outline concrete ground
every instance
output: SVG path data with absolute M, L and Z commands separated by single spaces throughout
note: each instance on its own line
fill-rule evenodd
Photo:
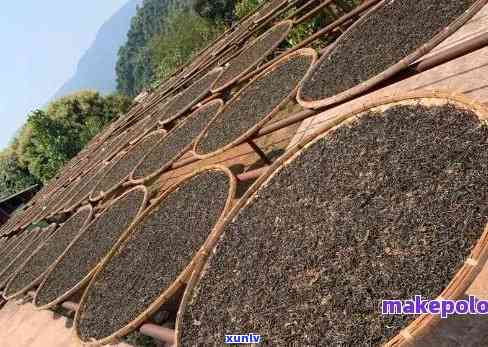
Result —
M 18 304 L 13 301 L 9 301 L 0 311 L 0 347 L 65 347 L 78 346 L 73 338 L 72 321 L 62 316 L 51 311 L 36 311 L 31 303 Z M 114 347 L 132 347 L 124 342 L 116 345 L 111 345 Z

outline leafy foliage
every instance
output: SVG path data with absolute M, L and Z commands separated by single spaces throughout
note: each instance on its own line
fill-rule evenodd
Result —
M 173 11 L 167 18 L 168 28 L 161 34 L 154 37 L 149 46 L 154 63 L 155 76 L 157 80 L 164 80 L 176 70 L 179 66 L 188 62 L 194 54 L 194 53 L 203 48 L 219 34 L 224 28 L 222 24 L 215 23 L 211 23 L 207 20 L 189 11 Z
M 145 0 L 131 21 L 131 25 L 127 35 L 127 43 L 121 47 L 118 53 L 118 60 L 116 65 L 117 83 L 117 91 L 125 95 L 133 97 L 137 95 L 144 87 L 150 84 L 154 76 L 154 67 L 153 58 L 148 47 L 151 40 L 157 35 L 163 32 L 165 24 L 165 19 L 168 15 L 170 11 L 180 8 L 188 7 L 192 0 Z
M 262 0 L 239 0 L 236 2 L 235 9 L 235 15 L 236 19 L 240 19 L 252 13 L 264 2 L 266 1 Z
M 215 23 L 220 23 L 222 20 L 226 25 L 231 25 L 234 20 L 234 1 L 224 0 L 195 0 L 193 7 L 199 16 L 208 20 Z
M 27 168 L 23 167 L 20 163 L 16 154 L 9 150 L 0 154 L 0 196 L 4 197 L 22 190 L 30 186 L 40 183 L 38 179 L 29 172 Z
M 335 2 L 338 8 L 339 8 L 343 11 L 342 12 L 346 13 L 352 10 L 359 5 L 361 1 L 359 0 L 335 0 Z
M 146 88 L 173 72 L 178 65 L 187 62 L 195 52 L 203 47 L 220 32 L 225 29 L 224 23 L 231 24 L 234 18 L 234 1 L 228 0 L 145 0 L 133 19 L 129 30 L 126 44 L 120 48 L 116 67 L 118 92 L 133 97 Z
M 145 0 L 133 19 L 128 35 L 127 43 L 121 47 L 116 68 L 118 89 L 120 93 L 133 97 L 146 88 L 156 87 L 160 81 L 165 79 L 175 71 L 180 64 L 185 64 L 196 52 L 208 44 L 216 35 L 224 30 L 234 22 L 252 13 L 268 0 L 186 0 L 182 1 L 170 0 Z M 355 7 L 360 0 L 338 0 L 336 4 L 320 11 L 310 20 L 295 27 L 292 31 L 287 41 L 281 48 L 291 47 L 341 15 Z M 290 12 L 303 5 L 308 1 L 300 0 Z M 330 42 L 325 38 L 323 42 L 319 41 L 316 46 L 320 48 Z
M 113 95 L 103 97 L 98 92 L 84 91 L 61 98 L 49 104 L 45 110 L 36 110 L 30 113 L 26 123 L 14 139 L 9 148 L 0 155 L 0 195 L 4 195 L 18 191 L 34 184 L 43 183 L 54 177 L 60 168 L 67 161 L 77 154 L 88 142 L 94 136 L 106 125 L 128 109 L 131 100 L 123 96 Z

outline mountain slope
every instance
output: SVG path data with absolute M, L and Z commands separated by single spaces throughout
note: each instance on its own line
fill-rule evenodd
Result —
M 118 49 L 127 41 L 127 33 L 129 29 L 132 17 L 136 14 L 136 8 L 143 0 L 131 0 L 104 23 L 98 32 L 95 40 L 79 61 L 75 75 L 64 84 L 56 93 L 53 98 L 57 98 L 80 90 L 89 89 L 98 91 L 105 94 L 115 91 L 116 87 L 116 77 L 115 68 Z

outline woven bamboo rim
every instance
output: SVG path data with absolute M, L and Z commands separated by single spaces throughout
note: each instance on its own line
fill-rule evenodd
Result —
M 168 102 L 167 106 L 169 107 L 171 103 L 175 101 L 183 95 L 187 90 L 200 81 L 205 78 L 209 75 L 213 74 L 215 75 L 213 81 L 191 102 L 179 110 L 173 115 L 172 115 L 167 118 L 159 120 L 165 124 L 169 123 L 182 116 L 195 105 L 206 97 L 209 93 L 218 79 L 219 79 L 223 72 L 223 68 L 218 67 L 213 69 L 191 85 L 184 90 L 173 97 L 172 101 Z
M 153 114 L 151 114 L 138 121 L 142 122 L 144 123 L 138 124 L 139 123 L 134 124 L 131 128 L 135 133 L 138 133 L 138 135 L 130 139 L 129 144 L 130 146 L 133 145 L 141 140 L 141 139 L 145 137 L 151 132 L 155 130 L 157 126 L 157 121 L 154 121 L 154 124 L 151 124 L 153 119 Z
M 80 184 L 82 184 L 84 179 L 84 174 L 64 188 L 60 195 L 54 197 L 54 198 L 46 207 L 46 214 L 47 212 L 46 219 L 56 215 L 61 212 L 62 208 L 66 202 L 72 195 L 72 191 L 80 187 Z
M 209 61 L 202 63 L 200 67 L 186 77 L 181 79 L 181 81 L 174 88 L 174 92 L 177 92 L 181 90 L 185 90 L 187 88 L 216 68 L 221 68 L 223 73 L 225 69 L 218 64 L 213 60 L 209 60 Z M 212 86 L 212 89 L 215 85 L 216 81 Z M 209 94 L 213 93 L 211 89 Z M 168 94 L 170 97 L 172 94 Z M 219 76 L 219 80 L 220 78 L 222 76 Z
M 111 164 L 116 161 L 124 155 L 127 151 L 122 151 L 115 156 L 112 160 L 108 162 L 104 161 L 105 162 L 100 163 L 100 167 L 97 171 L 94 176 L 90 177 L 86 184 L 91 184 L 91 190 L 84 195 L 84 196 L 80 198 L 75 201 L 68 201 L 67 204 L 62 207 L 62 213 L 70 213 L 72 212 L 85 202 L 89 202 L 89 197 L 98 181 L 95 181 L 100 170 L 108 170 Z M 85 184 L 84 186 L 79 188 L 85 188 Z
M 127 141 L 131 134 L 129 130 L 127 130 L 117 136 L 123 140 L 119 141 L 116 141 L 113 146 L 109 148 L 107 154 L 104 159 L 105 161 L 109 161 L 113 159 L 119 153 L 122 151 L 126 150 L 129 145 L 129 141 Z M 144 131 L 141 135 L 141 137 L 145 135 Z
M 84 171 L 85 172 L 89 170 L 100 163 L 108 160 L 111 158 L 126 145 L 125 139 L 130 136 L 129 131 L 125 130 L 119 134 L 114 134 L 106 138 L 103 142 L 93 153 L 93 157 L 91 157 L 90 164 L 87 165 Z
M 159 96 L 159 101 L 162 106 L 160 106 L 161 116 L 157 118 L 159 123 L 167 123 L 167 120 L 163 117 L 165 116 L 164 111 L 164 107 L 168 106 L 171 103 L 179 97 L 185 92 L 187 88 L 191 87 L 194 83 L 207 75 L 207 74 L 201 76 L 197 79 L 185 79 L 181 78 L 174 82 L 170 88 L 169 88 L 163 93 Z M 207 96 L 211 86 L 215 83 L 215 79 L 214 82 L 210 84 L 210 86 L 204 96 L 199 95 L 198 99 L 199 101 Z M 211 73 L 213 69 L 212 69 L 206 73 Z
M 272 111 L 265 116 L 252 127 L 235 139 L 212 152 L 208 153 L 199 153 L 198 148 L 199 144 L 214 122 L 228 107 L 232 107 L 234 101 L 240 98 L 242 93 L 244 92 L 258 80 L 270 73 L 289 60 L 298 56 L 309 56 L 311 59 L 309 70 L 317 60 L 317 55 L 316 51 L 310 48 L 305 48 L 293 52 L 285 56 L 277 61 L 261 73 L 256 76 L 244 87 L 229 100 L 221 111 L 211 120 L 207 126 L 197 138 L 192 149 L 198 159 L 204 159 L 212 157 L 238 145 L 243 142 L 254 134 L 284 107 L 288 102 L 294 98 L 298 89 L 299 83 L 296 86 Z
M 16 214 L 10 217 L 10 218 L 7 222 L 3 227 L 3 234 L 6 235 L 10 235 L 16 232 L 17 228 L 18 230 L 26 220 L 39 210 L 39 205 L 34 205 L 22 211 L 20 211 Z
M 255 15 L 245 16 L 248 18 L 243 19 L 232 28 L 231 28 L 226 36 L 222 37 L 221 41 L 216 43 L 216 46 L 213 47 L 212 51 L 209 52 L 210 56 L 213 57 L 217 56 L 223 50 L 239 42 L 242 36 L 247 34 L 254 25 L 251 17 Z M 264 5 L 260 5 L 261 8 Z
M 370 89 L 376 85 L 390 78 L 406 68 L 420 58 L 425 55 L 461 27 L 479 11 L 488 1 L 488 0 L 478 0 L 462 15 L 453 21 L 446 27 L 424 44 L 401 60 L 377 75 L 355 86 L 333 96 L 318 100 L 308 100 L 303 94 L 303 82 L 297 93 L 297 100 L 299 104 L 306 108 L 319 108 L 339 103 L 352 98 Z M 338 46 L 342 42 L 349 39 L 352 30 L 361 25 L 379 10 L 388 0 L 383 0 L 369 10 L 356 22 L 350 27 L 346 31 L 340 38 L 330 45 L 327 50 L 308 73 L 303 81 L 305 81 L 312 77 L 321 62 L 328 58 Z
M 47 273 L 37 289 L 33 298 L 33 302 L 36 310 L 43 310 L 51 308 L 65 301 L 85 287 L 94 275 L 99 265 L 103 263 L 106 256 L 90 271 L 86 275 L 86 276 L 70 289 L 51 302 L 40 307 L 37 302 L 37 296 L 42 287 L 49 281 L 51 274 L 56 267 L 64 258 L 67 251 L 57 259 Z M 140 207 L 134 218 L 135 221 L 143 212 L 146 208 L 148 204 L 150 196 L 147 188 L 143 186 L 136 186 L 110 202 L 110 203 L 106 205 L 100 215 L 96 217 L 87 224 L 73 241 L 67 249 L 71 248 L 83 236 L 85 231 L 102 216 L 104 212 L 120 200 L 124 198 L 133 191 L 141 191 L 144 193 L 144 197 Z M 123 240 L 123 232 L 120 238 L 115 242 L 112 248 L 116 248 Z
M 79 206 L 86 200 L 87 200 L 90 195 L 91 191 L 84 196 L 80 198 L 75 201 L 71 199 L 67 201 L 61 206 L 57 212 L 58 213 L 70 213 L 76 209 Z M 97 172 L 92 176 L 88 178 L 88 181 L 85 176 L 85 184 L 84 184 L 77 189 L 78 190 L 85 187 L 85 185 L 90 184 L 92 184 L 93 179 L 95 179 L 96 175 L 100 170 L 103 170 L 111 163 L 103 161 L 99 163 L 98 162 L 98 167 L 96 169 Z M 75 193 L 78 195 L 79 191 Z M 93 190 L 94 186 L 92 189 Z
M 137 329 L 142 323 L 150 318 L 164 304 L 173 298 L 175 294 L 185 286 L 199 258 L 204 254 L 208 253 L 208 244 L 212 244 L 219 237 L 218 233 L 225 218 L 232 206 L 235 197 L 237 181 L 232 172 L 226 167 L 219 165 L 213 165 L 200 169 L 185 177 L 177 183 L 173 185 L 165 191 L 134 221 L 121 238 L 124 240 L 111 250 L 102 263 L 98 266 L 94 275 L 83 295 L 74 319 L 74 331 L 75 339 L 80 346 L 91 347 L 106 345 L 115 341 Z M 99 340 L 83 341 L 80 336 L 79 327 L 81 317 L 84 313 L 87 295 L 90 289 L 95 286 L 97 275 L 103 270 L 105 265 L 125 246 L 135 227 L 149 214 L 169 195 L 179 189 L 179 187 L 198 175 L 208 171 L 217 171 L 225 173 L 229 179 L 229 191 L 225 206 L 218 220 L 204 243 L 187 266 L 169 287 L 163 290 L 158 298 L 143 312 L 131 322 L 123 328 L 115 332 L 109 336 Z
M 11 247 L 12 242 L 18 237 L 22 235 L 23 232 L 25 232 L 25 230 L 23 230 L 16 233 L 10 233 L 12 234 L 2 236 L 5 240 L 5 246 L 9 246 L 7 247 Z M 0 250 L 0 255 L 1 257 L 1 252 L 3 252 L 7 250 L 7 248 L 6 247 L 2 250 Z
M 39 233 L 29 244 L 26 248 L 30 246 L 33 243 L 31 242 L 35 242 L 44 235 L 41 234 L 44 233 L 52 234 L 57 227 L 58 226 L 54 223 L 47 227 L 37 231 Z M 22 254 L 25 252 L 21 252 L 6 265 L 0 273 L 0 278 L 4 276 L 8 270 L 15 270 L 17 269 L 11 269 L 11 267 L 20 257 L 27 256 L 25 255 L 30 256 L 27 254 Z M 11 277 L 9 277 L 0 282 L 0 288 L 3 288 L 8 282 L 10 278 Z M 40 243 L 32 253 L 32 254 L 36 252 L 46 241 L 47 240 L 45 240 Z
M 293 21 L 287 20 L 278 23 L 254 40 L 242 51 L 239 53 L 239 57 L 242 54 L 246 54 L 247 50 L 253 47 L 253 45 L 257 43 L 273 31 L 277 30 L 282 27 L 285 27 L 286 29 L 283 33 L 261 56 L 256 59 L 236 76 L 235 76 L 222 85 L 217 87 L 212 88 L 211 92 L 215 93 L 223 91 L 238 81 L 242 77 L 252 70 L 264 59 L 275 50 L 288 35 L 290 31 L 293 26 Z M 223 73 L 216 82 L 215 85 L 217 85 L 223 75 Z
M 98 162 L 105 161 L 110 161 L 114 157 L 120 152 L 124 150 L 128 143 L 127 139 L 130 138 L 130 130 L 126 130 L 110 139 L 113 141 L 107 145 L 104 152 L 100 158 L 99 156 Z M 94 163 L 95 165 L 98 163 Z
M 216 233 L 222 235 L 224 227 L 238 216 L 239 212 L 254 200 L 259 192 L 260 188 L 266 186 L 276 174 L 292 162 L 308 148 L 337 128 L 353 121 L 368 111 L 382 111 L 396 105 L 405 105 L 421 103 L 427 105 L 442 105 L 450 103 L 475 112 L 481 121 L 488 122 L 488 109 L 480 104 L 464 96 L 443 92 L 430 92 L 426 91 L 386 97 L 382 97 L 360 107 L 349 113 L 337 116 L 331 119 L 291 148 L 269 167 L 267 171 L 259 177 L 232 209 L 227 216 Z M 454 300 L 459 298 L 463 295 L 480 272 L 488 258 L 488 223 L 481 236 L 463 265 L 440 295 L 439 297 L 448 300 Z M 424 315 L 418 317 L 388 342 L 383 346 L 390 347 L 403 347 L 410 346 L 415 339 L 432 330 L 440 320 L 439 316 Z M 181 346 L 181 331 L 183 323 L 182 318 L 184 310 L 193 297 L 193 291 L 208 270 L 209 264 L 208 259 L 215 255 L 215 248 L 211 247 L 214 251 L 199 259 L 181 302 L 176 322 L 176 347 Z
M 27 209 L 20 212 L 16 215 L 10 217 L 8 221 L 2 226 L 2 236 L 8 236 L 13 234 L 19 229 L 23 222 L 24 221 L 31 216 L 33 212 L 38 207 L 32 207 Z
M 38 210 L 39 206 L 31 206 L 30 208 L 20 211 L 12 216 L 11 215 L 9 219 L 2 227 L 2 236 L 9 236 L 16 233 L 21 227 L 25 220 L 30 217 L 34 213 Z
M 5 230 L 8 228 L 22 228 L 26 224 L 30 224 L 34 218 L 36 214 L 44 210 L 44 205 L 49 202 L 50 197 L 46 197 L 43 201 L 36 201 L 29 207 L 20 212 L 16 215 L 12 216 L 10 220 L 11 224 L 7 225 Z M 59 189 L 50 194 L 52 195 L 57 193 Z
M 270 1 L 269 5 L 263 8 L 255 14 L 258 17 L 252 20 L 256 24 L 258 24 L 262 22 L 267 19 L 279 10 L 281 9 L 281 8 L 284 4 L 289 2 L 289 0 L 282 0 L 269 11 L 272 4 Z M 260 12 L 265 12 L 265 14 L 260 16 Z
M 106 199 L 119 189 L 124 186 L 127 181 L 131 175 L 131 173 L 127 174 L 122 180 L 113 185 L 111 188 L 106 191 L 101 191 L 96 195 L 94 195 L 95 191 L 95 188 L 97 188 L 98 182 L 94 184 L 94 186 L 88 198 L 90 202 L 97 202 L 101 200 L 105 200 Z M 106 174 L 112 170 L 115 166 L 124 160 L 124 158 L 139 144 L 135 144 L 128 148 L 126 152 L 111 164 L 110 168 L 107 170 Z M 166 130 L 156 130 L 146 135 L 141 141 L 151 136 L 156 136 L 159 134 L 161 135 L 161 139 L 156 142 L 158 143 L 164 140 L 166 134 Z M 104 175 L 101 179 L 102 179 L 106 176 Z
M 145 177 L 139 178 L 134 177 L 136 170 L 145 162 L 145 157 L 136 165 L 129 176 L 129 179 L 126 185 L 146 184 L 162 174 L 162 173 L 168 169 L 189 150 L 191 149 L 196 139 L 195 138 L 177 154 L 172 158 L 166 162 L 161 164 L 160 168 Z M 172 132 L 181 127 L 185 126 L 187 122 L 192 121 L 191 117 L 195 114 L 203 111 L 214 105 L 219 105 L 216 114 L 220 112 L 224 106 L 224 102 L 220 99 L 216 99 L 209 102 L 197 109 L 175 128 Z M 166 141 L 171 139 L 171 131 L 170 134 L 162 141 Z M 146 156 L 150 154 L 148 153 Z
M 11 247 L 13 242 L 15 242 L 15 237 L 17 236 L 3 236 L 2 239 L 4 239 L 4 244 L 3 242 L 2 247 L 0 250 L 0 257 Z
M 3 263 L 4 258 L 21 250 L 25 244 L 26 240 L 27 242 L 29 238 L 32 234 L 32 231 L 24 231 L 23 233 L 19 235 L 18 239 L 15 240 L 13 244 L 9 245 L 8 249 L 4 249 L 6 250 L 0 255 L 0 259 Z
M 17 256 L 16 253 L 22 252 L 29 243 L 35 239 L 35 235 L 38 234 L 41 229 L 42 228 L 36 227 L 31 230 L 24 232 L 23 235 L 24 236 L 22 240 L 19 239 L 19 243 L 13 247 L 9 247 L 5 252 L 0 255 L 0 277 L 2 273 L 2 267 L 9 265 L 4 262 L 8 261 L 9 256 L 12 255 Z
M 14 232 L 16 232 L 16 230 L 24 230 L 28 228 L 31 224 L 34 224 L 39 222 L 43 220 L 44 215 L 45 211 L 40 204 L 38 205 L 34 205 L 31 210 L 24 215 L 18 223 L 16 223 Z
M 244 49 L 248 47 L 249 46 L 243 45 L 243 47 L 230 47 L 217 55 L 216 54 L 217 64 L 220 66 L 225 66 L 226 63 L 229 62 L 241 53 L 242 53 Z
M 3 296 L 6 300 L 10 300 L 26 293 L 32 288 L 40 283 L 48 272 L 49 272 L 51 267 L 57 260 L 46 269 L 43 273 L 30 283 L 20 290 L 7 296 L 6 294 L 10 285 L 14 279 L 17 275 L 32 258 L 35 257 L 41 246 L 34 253 L 27 257 L 25 261 L 16 271 L 11 277 L 5 288 L 3 292 Z M 81 230 L 89 223 L 93 216 L 93 209 L 90 205 L 86 205 L 79 209 L 78 209 L 77 213 L 85 210 L 89 211 L 88 215 L 85 220 L 83 226 L 82 224 Z M 42 244 L 44 245 L 59 232 L 63 232 L 64 223 L 59 226 L 59 228 Z M 59 258 L 63 256 L 66 251 L 65 249 L 62 255 L 57 258 Z M 69 244 L 67 248 L 71 247 Z
M 1 234 L 2 237 L 9 237 L 15 234 L 20 228 L 15 225 L 14 223 L 9 223 Z
M 166 111 L 168 106 L 175 100 L 176 100 L 176 96 L 167 96 L 169 97 L 163 99 L 158 106 L 158 107 L 151 111 L 151 112 L 150 116 L 155 118 L 154 119 L 158 126 L 164 126 L 165 123 L 164 118 L 166 115 Z

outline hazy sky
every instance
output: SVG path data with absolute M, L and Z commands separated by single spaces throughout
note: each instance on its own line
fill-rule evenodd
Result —
M 100 26 L 129 0 L 95 0 L 73 1 L 49 0 L 44 1 L 32 0 L 4 1 L 0 13 L 0 87 L 0 149 L 4 149 L 14 134 L 24 122 L 28 112 L 45 104 L 61 85 L 75 73 L 77 62 L 93 41 Z

